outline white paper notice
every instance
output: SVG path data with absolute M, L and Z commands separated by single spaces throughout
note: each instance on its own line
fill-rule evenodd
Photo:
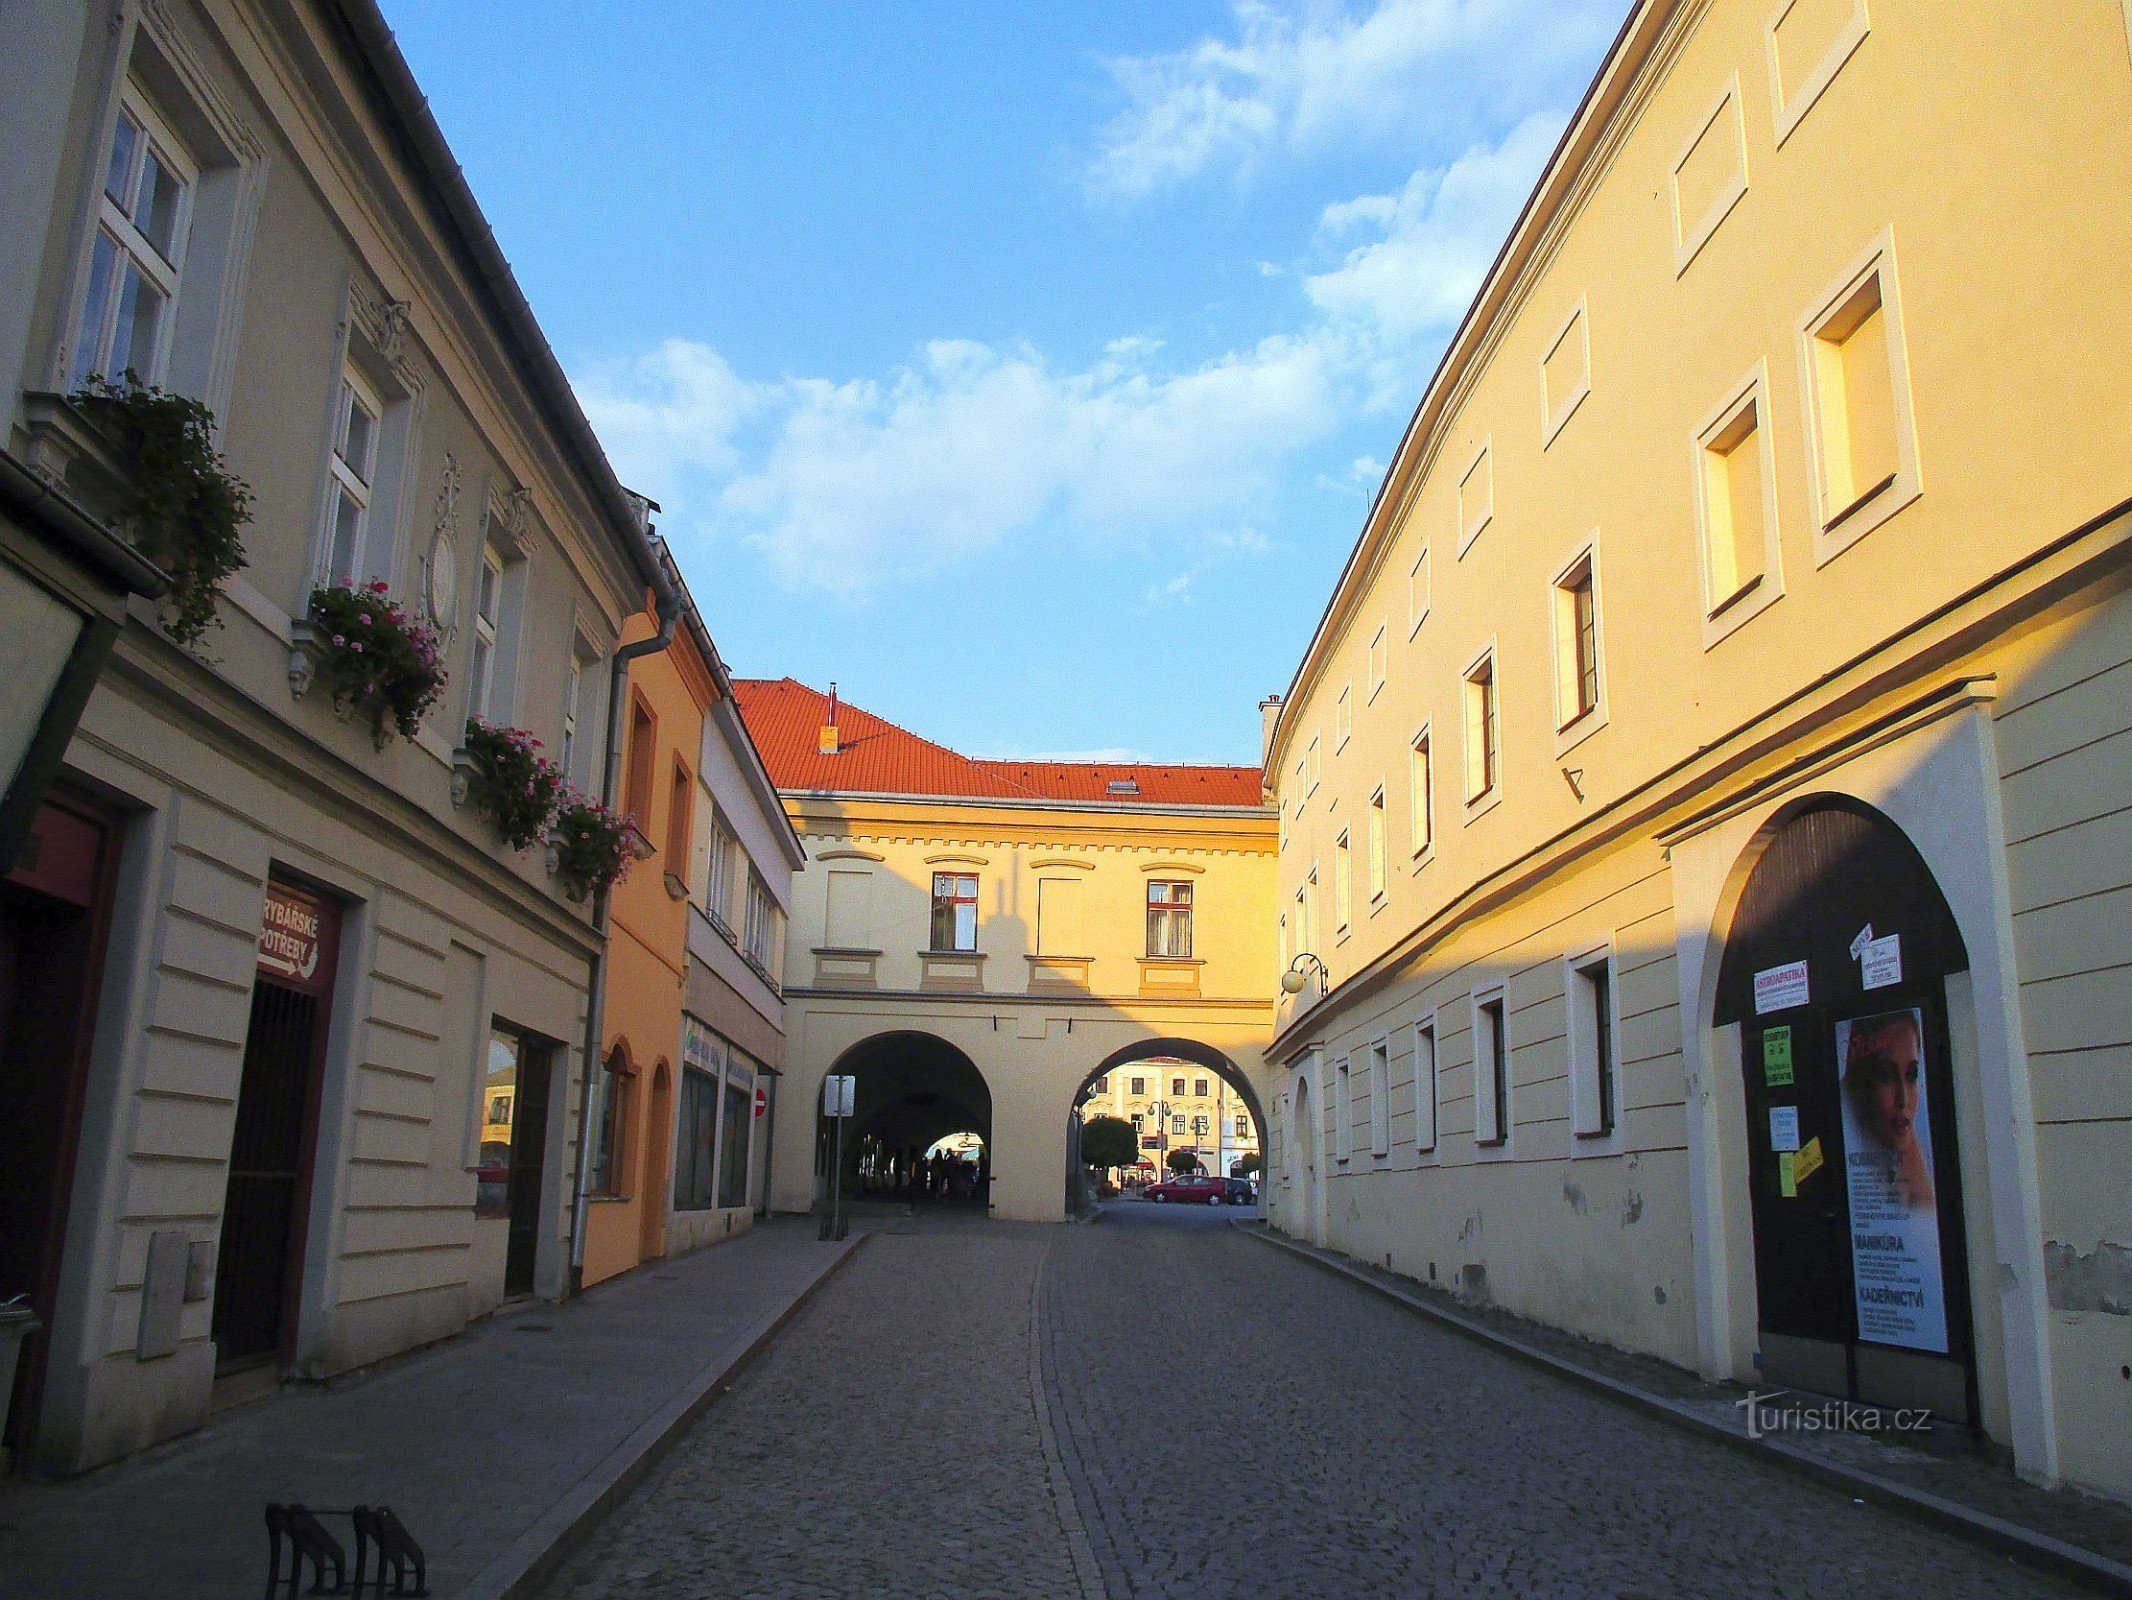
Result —
M 1892 934 L 1865 942 L 1860 953 L 1862 988 L 1869 990 L 1896 985 L 1902 981 L 1902 966 L 1899 935 Z
M 1753 979 L 1755 1010 L 1757 1015 L 1804 1005 L 1809 1001 L 1808 967 L 1806 961 L 1797 961 L 1757 972 Z
M 1769 1111 L 1771 1149 L 1775 1152 L 1796 1152 L 1800 1147 L 1798 1111 L 1797 1106 L 1770 1106 Z

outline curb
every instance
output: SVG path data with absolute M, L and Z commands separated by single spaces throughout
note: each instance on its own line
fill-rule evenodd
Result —
M 851 1235 L 836 1255 L 790 1302 L 758 1323 L 738 1355 L 700 1372 L 684 1386 L 682 1392 L 585 1473 L 577 1484 L 450 1600 L 526 1600 L 593 1534 L 613 1508 L 647 1477 L 662 1458 L 798 1312 L 851 1258 L 871 1235 L 871 1230 Z
M 1861 1470 L 1832 1463 L 1786 1443 L 1736 1433 L 1680 1403 L 1663 1398 L 1500 1333 L 1391 1286 L 1346 1263 L 1238 1219 L 1230 1222 L 1239 1232 L 1355 1284 L 1497 1352 L 1747 1456 L 1773 1464 L 1859 1500 L 1891 1510 L 1984 1549 L 2122 1600 L 2132 1600 L 2132 1566 L 1936 1495 Z

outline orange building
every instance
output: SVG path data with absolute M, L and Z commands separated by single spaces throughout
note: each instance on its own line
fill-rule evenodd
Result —
M 638 658 L 630 669 L 618 715 L 625 730 L 619 804 L 638 832 L 640 858 L 609 896 L 601 1065 L 589 1159 L 583 1282 L 589 1285 L 664 1255 L 670 1204 L 675 1096 L 680 1079 L 689 926 L 688 877 L 699 763 L 707 715 L 720 693 L 708 638 L 690 607 L 667 649 Z M 622 638 L 625 644 L 655 635 L 658 621 L 648 609 L 630 620 Z

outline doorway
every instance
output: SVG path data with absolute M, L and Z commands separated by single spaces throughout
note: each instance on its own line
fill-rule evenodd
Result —
M 1767 1381 L 1873 1404 L 1922 1408 L 1966 1425 L 1977 1421 L 1976 1376 L 1945 981 L 1969 963 L 1950 909 L 1917 849 L 1889 819 L 1861 802 L 1830 796 L 1797 809 L 1768 840 L 1743 889 L 1720 972 L 1716 1023 L 1739 1022 L 1762 1375 Z
M 19 1459 L 34 1436 L 62 1257 L 93 1025 L 114 891 L 118 837 L 117 817 L 74 796 L 55 792 L 39 811 L 19 864 L 0 885 L 0 1107 L 0 1302 L 24 1296 L 42 1328 L 23 1347 L 6 1413 L 8 1460 Z
M 531 1295 L 535 1290 L 541 1229 L 552 1072 L 548 1045 L 500 1028 L 492 1034 L 491 1077 L 504 1064 L 514 1088 L 509 1114 L 507 1174 L 504 1179 L 504 1207 L 508 1218 L 504 1286 L 506 1298 Z
M 266 893 L 224 1202 L 212 1319 L 218 1377 L 268 1365 L 284 1357 L 292 1333 L 309 1215 L 312 1170 L 341 916 L 333 902 L 274 879 Z

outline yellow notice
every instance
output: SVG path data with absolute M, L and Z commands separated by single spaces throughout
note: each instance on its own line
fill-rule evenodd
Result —
M 1780 1193 L 1783 1197 L 1795 1197 L 1797 1192 L 1796 1159 L 1797 1152 L 1786 1151 L 1777 1153 L 1778 1170 Z
M 1793 1162 L 1793 1180 L 1795 1184 L 1803 1182 L 1823 1165 L 1824 1157 L 1818 1136 L 1808 1140 L 1795 1155 Z

